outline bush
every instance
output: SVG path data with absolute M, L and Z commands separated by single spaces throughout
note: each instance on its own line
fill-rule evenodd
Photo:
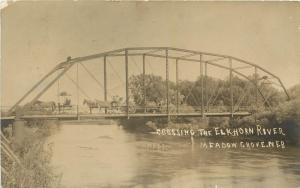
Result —
M 279 124 L 286 124 L 287 122 L 291 123 L 292 122 L 296 126 L 300 127 L 300 99 L 295 99 L 297 100 L 294 100 L 286 102 L 279 106 L 275 112 L 276 120 L 277 120 Z
M 50 134 L 53 128 L 51 124 L 44 121 L 37 122 L 31 122 L 27 123 L 32 127 L 25 126 L 24 132 L 25 136 L 22 142 L 17 142 L 13 136 L 6 145 L 10 149 L 17 160 L 14 160 L 14 158 L 8 156 L 6 152 L 1 152 L 1 162 L 2 166 L 5 170 L 5 173 L 2 173 L 2 186 L 6 188 L 37 188 L 44 187 L 50 188 L 59 186 L 59 181 L 61 176 L 54 173 L 52 168 L 50 164 L 52 153 L 52 149 L 50 145 L 46 145 L 46 139 Z
M 299 144 L 300 142 L 299 138 L 300 134 L 300 99 L 296 99 L 291 101 L 286 102 L 279 106 L 275 113 L 275 117 L 277 122 L 280 126 L 284 127 L 290 141 L 295 144 Z

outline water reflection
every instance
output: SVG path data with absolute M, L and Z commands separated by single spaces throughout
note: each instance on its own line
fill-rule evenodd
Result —
M 53 163 L 57 168 L 57 170 L 63 173 L 62 184 L 65 187 L 183 187 L 300 187 L 300 153 L 298 148 L 289 148 L 282 150 L 264 150 L 260 149 L 242 150 L 204 150 L 199 147 L 199 140 L 194 139 L 194 144 L 192 144 L 190 139 L 143 134 L 135 134 L 126 132 L 121 128 L 115 125 L 63 125 L 58 133 L 52 136 L 49 141 L 54 143 L 53 154 Z

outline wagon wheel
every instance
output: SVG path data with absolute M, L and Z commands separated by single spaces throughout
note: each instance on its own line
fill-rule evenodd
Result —
M 129 113 L 135 113 L 136 111 L 136 110 L 135 106 L 129 106 Z

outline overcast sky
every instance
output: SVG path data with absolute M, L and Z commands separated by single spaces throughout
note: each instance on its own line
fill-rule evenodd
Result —
M 20 2 L 12 3 L 1 11 L 2 75 L 2 105 L 11 105 L 25 93 L 36 82 L 53 67 L 68 56 L 77 57 L 120 48 L 146 46 L 167 46 L 232 55 L 255 63 L 267 69 L 274 74 L 279 76 L 287 87 L 300 83 L 300 4 L 295 2 L 284 3 L 280 2 L 272 3 L 250 2 L 244 3 L 232 2 L 220 3 L 178 2 L 99 2 L 93 1 L 37 2 Z

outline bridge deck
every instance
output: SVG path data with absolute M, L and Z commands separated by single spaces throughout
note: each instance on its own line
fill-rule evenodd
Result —
M 73 114 L 62 114 L 42 115 L 26 115 L 19 117 L 22 119 L 72 119 L 83 118 L 87 119 L 108 118 L 114 119 L 121 118 L 127 118 L 127 114 L 123 113 L 119 113 L 121 114 L 79 114 L 81 115 Z M 222 117 L 239 116 L 248 116 L 252 114 L 248 112 L 237 112 L 233 113 L 227 112 L 220 112 L 218 113 L 204 113 L 204 116 L 209 117 Z M 129 118 L 148 117 L 168 117 L 167 113 L 137 113 L 133 114 L 129 114 Z M 200 117 L 203 115 L 200 113 L 179 113 L 177 114 L 169 114 L 169 116 L 174 117 L 174 116 L 181 117 Z M 1 120 L 4 120 L 15 119 L 15 116 L 9 116 L 5 117 L 1 117 Z

